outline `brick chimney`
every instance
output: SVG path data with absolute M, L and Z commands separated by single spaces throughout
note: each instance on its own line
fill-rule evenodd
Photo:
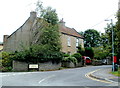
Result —
M 6 42 L 9 35 L 3 35 L 3 43 L 5 43 Z
M 65 22 L 63 20 L 63 18 L 62 18 L 59 23 L 61 26 L 65 26 Z
M 35 11 L 31 11 L 33 12 L 30 12 L 30 19 L 33 20 L 37 17 L 37 13 Z

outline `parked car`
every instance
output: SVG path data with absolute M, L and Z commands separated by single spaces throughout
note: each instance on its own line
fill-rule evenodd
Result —
M 86 56 L 82 56 L 83 61 L 84 59 L 85 64 L 91 64 L 92 62 L 90 57 Z

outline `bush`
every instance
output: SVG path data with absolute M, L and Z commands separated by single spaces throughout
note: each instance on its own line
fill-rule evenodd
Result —
M 12 71 L 12 67 L 2 67 L 1 71 L 4 72 L 11 72 Z
M 78 62 L 81 62 L 82 55 L 80 53 L 76 53 L 71 56 L 76 58 Z
M 68 62 L 72 62 L 76 65 L 78 62 L 76 58 L 74 57 L 71 56 L 67 57 L 63 57 L 65 58 L 61 61 Z
M 69 57 L 71 55 L 67 54 L 64 54 L 64 57 Z
M 91 58 L 92 60 L 94 56 L 94 51 L 92 47 L 86 47 L 85 50 L 85 55 Z
M 0 59 L 0 69 L 2 69 L 2 59 Z
M 2 66 L 7 67 L 12 66 L 12 59 L 13 55 L 9 53 L 5 52 L 2 52 Z
M 15 53 L 14 61 L 15 60 L 26 62 L 30 62 L 35 63 L 42 62 L 40 63 L 51 61 L 54 63 L 54 62 L 58 63 L 62 60 L 63 56 L 63 53 L 59 51 L 51 51 L 47 50 L 47 46 L 46 46 L 34 45 L 36 46 L 32 46 L 30 49 L 22 51 Z
M 83 56 L 85 56 L 85 50 L 80 44 L 78 47 L 78 51 L 77 52 L 81 54 Z

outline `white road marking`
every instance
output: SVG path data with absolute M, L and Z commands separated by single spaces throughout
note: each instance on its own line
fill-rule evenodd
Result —
M 56 75 L 53 75 L 49 76 L 43 79 L 38 82 L 39 84 L 44 81 L 55 76 Z
M 30 73 L 25 72 L 23 73 L 4 73 L 0 74 L 0 77 L 11 76 L 19 75 L 30 74 Z

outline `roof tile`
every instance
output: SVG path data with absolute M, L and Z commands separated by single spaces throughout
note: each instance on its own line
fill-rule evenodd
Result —
M 59 28 L 60 26 L 60 32 L 63 33 L 73 36 L 81 38 L 82 38 L 84 37 L 80 35 L 74 28 L 70 28 L 65 26 L 61 26 L 60 24 Z

